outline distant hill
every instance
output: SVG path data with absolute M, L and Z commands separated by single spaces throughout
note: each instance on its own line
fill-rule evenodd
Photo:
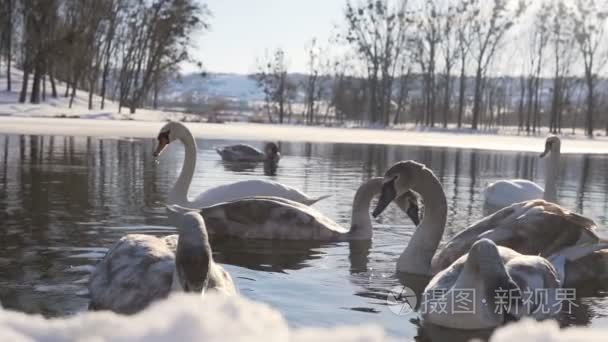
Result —
M 196 73 L 194 74 L 187 74 L 171 80 L 168 85 L 163 90 L 160 96 L 161 101 L 182 102 L 196 102 L 210 98 L 222 98 L 234 101 L 256 102 L 264 100 L 264 94 L 262 90 L 249 75 L 238 74 L 212 73 L 208 74 L 203 77 L 201 74 Z M 306 76 L 301 74 L 289 74 L 289 79 L 297 83 L 304 81 Z M 298 94 L 298 98 L 303 94 Z

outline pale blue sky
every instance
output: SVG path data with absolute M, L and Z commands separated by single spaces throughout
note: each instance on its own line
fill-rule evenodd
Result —
M 204 0 L 213 13 L 211 20 L 211 31 L 195 37 L 196 47 L 192 54 L 203 61 L 206 70 L 212 72 L 249 73 L 255 71 L 255 60 L 257 56 L 263 56 L 266 49 L 271 50 L 280 47 L 286 51 L 290 72 L 303 72 L 306 68 L 305 46 L 314 36 L 325 45 L 335 25 L 341 23 L 346 0 Z M 188 66 L 184 71 L 192 71 Z

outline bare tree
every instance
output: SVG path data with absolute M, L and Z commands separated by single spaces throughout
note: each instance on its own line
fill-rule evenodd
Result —
M 440 40 L 440 48 L 444 66 L 444 82 L 443 86 L 444 90 L 442 112 L 443 110 L 443 128 L 447 127 L 451 112 L 452 82 L 452 70 L 457 61 L 459 51 L 457 47 L 458 39 L 458 30 L 453 26 L 454 24 L 462 14 L 462 10 L 455 6 L 449 4 L 447 8 L 440 15 L 440 19 L 439 28 L 443 38 Z
M 476 16 L 472 18 L 471 28 L 474 40 L 471 46 L 471 53 L 475 60 L 475 86 L 473 104 L 472 129 L 477 129 L 479 122 L 481 111 L 483 91 L 483 81 L 488 70 L 488 67 L 495 56 L 498 46 L 502 41 L 506 33 L 514 25 L 514 20 L 520 16 L 523 12 L 525 3 L 522 1 L 516 11 L 510 11 L 507 6 L 509 0 L 493 0 L 489 3 L 482 0 L 471 0 L 470 5 Z
M 587 94 L 586 95 L 586 109 L 585 132 L 589 137 L 593 137 L 596 94 L 595 94 L 599 72 L 604 66 L 608 56 L 606 53 L 604 37 L 606 22 L 608 15 L 605 1 L 599 0 L 577 0 L 575 4 L 575 12 L 573 16 L 574 22 L 574 30 L 579 52 L 584 64 L 584 76 Z
M 573 32 L 573 22 L 571 19 L 571 10 L 566 5 L 563 0 L 560 0 L 556 5 L 551 8 L 549 22 L 549 42 L 552 48 L 553 68 L 554 68 L 553 89 L 551 102 L 550 121 L 549 127 L 552 133 L 560 133 L 562 128 L 562 118 L 566 99 L 568 76 L 571 65 L 573 61 L 574 54 L 571 48 L 575 43 Z
M 388 125 L 392 95 L 393 80 L 407 38 L 406 33 L 408 25 L 405 10 L 406 2 L 401 0 L 395 8 L 390 7 L 388 0 L 361 0 L 358 4 L 354 5 L 348 0 L 345 15 L 347 27 L 346 39 L 348 43 L 352 45 L 366 67 L 369 98 L 369 106 L 370 118 L 372 122 Z
M 316 110 L 315 104 L 319 99 L 319 81 L 320 65 L 323 63 L 320 61 L 321 55 L 321 51 L 318 45 L 316 38 L 313 38 L 306 48 L 308 59 L 308 75 L 305 82 L 306 98 L 306 124 L 311 125 L 314 123 L 314 117 Z
M 284 122 L 286 106 L 288 99 L 289 92 L 293 86 L 288 79 L 288 74 L 284 51 L 281 49 L 276 49 L 272 55 L 266 55 L 263 60 L 258 60 L 258 71 L 252 76 L 256 81 L 265 94 L 266 104 L 269 119 L 272 123 L 272 112 L 276 111 L 279 117 L 279 124 Z

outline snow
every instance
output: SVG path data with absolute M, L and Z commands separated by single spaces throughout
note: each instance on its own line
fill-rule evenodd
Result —
M 202 123 L 187 123 L 195 137 L 206 139 L 257 140 L 261 141 L 276 140 L 299 142 L 357 143 L 460 148 L 511 151 L 541 152 L 544 146 L 544 135 L 536 136 L 520 136 L 512 129 L 506 129 L 477 132 L 465 129 L 459 130 L 434 128 L 430 129 L 407 126 L 396 129 L 341 127 L 320 127 L 243 123 L 218 124 Z M 164 112 L 146 109 L 138 109 L 135 115 L 119 114 L 117 104 L 107 100 L 105 110 L 99 109 L 100 98 L 94 95 L 94 110 L 88 110 L 88 92 L 78 90 L 72 109 L 68 108 L 69 98 L 60 97 L 56 99 L 48 97 L 46 102 L 40 104 L 18 103 L 18 92 L 22 75 L 19 70 L 14 69 L 12 73 L 13 85 L 13 92 L 0 91 L 0 134 L 65 135 L 107 137 L 155 138 L 164 121 L 194 118 L 177 112 Z M 597 137 L 591 141 L 580 134 L 576 136 L 569 135 L 563 136 L 562 153 L 608 153 L 608 137 Z M 227 88 L 234 83 L 236 95 L 252 91 L 248 78 L 224 75 L 224 79 L 219 76 L 209 82 L 224 82 Z M 6 79 L 3 75 L 0 79 L 0 89 L 6 89 Z M 63 95 L 65 84 L 57 83 L 59 95 Z M 229 81 L 232 77 L 236 77 L 237 81 Z M 47 81 L 47 91 L 51 83 Z M 129 111 L 123 108 L 123 113 Z
M 202 298 L 196 295 L 175 294 L 166 300 L 158 302 L 139 314 L 131 316 L 123 316 L 108 312 L 85 312 L 66 318 L 46 319 L 40 316 L 0 310 L 0 339 L 4 341 L 22 342 L 29 341 L 51 342 L 70 341 L 94 341 L 98 342 L 111 341 L 152 341 L 262 341 L 266 342 L 281 341 L 306 342 L 307 341 L 368 342 L 393 340 L 379 327 L 374 325 L 354 326 L 338 326 L 330 328 L 290 327 L 280 313 L 265 304 L 259 303 L 240 297 L 228 297 L 211 293 Z M 525 319 L 517 323 L 510 324 L 497 330 L 491 338 L 489 342 L 558 342 L 583 341 L 587 342 L 604 341 L 608 333 L 608 328 L 589 328 L 579 327 L 560 329 L 555 321 L 536 322 L 530 319 Z
M 283 125 L 237 123 L 229 124 L 185 123 L 195 137 L 203 139 L 222 139 L 246 141 L 253 140 L 261 141 L 276 140 L 295 142 L 306 142 L 355 143 L 458 148 L 506 151 L 515 151 L 542 152 L 544 145 L 544 136 L 503 136 L 495 134 L 480 134 L 424 131 L 336 128 Z M 164 122 L 155 121 L 94 120 L 90 119 L 7 117 L 0 117 L 0 134 L 56 135 L 112 137 L 155 138 Z M 587 139 L 582 137 L 564 137 L 562 141 L 562 153 L 608 153 L 608 138 Z
M 327 329 L 307 328 L 292 329 L 278 312 L 264 304 L 257 303 L 238 297 L 227 297 L 211 294 L 207 295 L 202 299 L 196 295 L 176 294 L 166 300 L 155 304 L 143 312 L 133 316 L 122 316 L 107 312 L 86 312 L 67 318 L 51 319 L 14 312 L 0 310 L 0 338 L 5 341 L 21 342 L 30 341 L 50 342 L 69 341 L 123 341 L 127 342 L 148 341 L 236 341 L 289 341 L 300 342 L 318 340 L 371 342 L 388 340 L 383 331 L 375 326 L 339 327 Z
M 522 342 L 572 342 L 576 341 L 587 342 L 596 342 L 605 341 L 608 334 L 608 328 L 595 328 L 573 327 L 560 330 L 558 324 L 554 321 L 537 322 L 528 318 L 517 323 L 508 325 L 496 331 L 489 342 L 511 342 L 515 341 Z

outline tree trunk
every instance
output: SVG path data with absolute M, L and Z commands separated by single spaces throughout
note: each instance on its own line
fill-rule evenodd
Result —
M 40 102 L 40 86 L 42 75 L 42 69 L 40 64 L 38 60 L 39 59 L 38 55 L 35 60 L 34 71 L 32 82 L 32 90 L 30 98 L 30 102 L 34 104 L 36 104 Z
M 446 71 L 446 81 L 444 99 L 443 112 L 444 110 L 443 117 L 443 128 L 447 128 L 448 124 L 448 120 L 450 112 L 450 104 L 451 80 L 450 71 L 448 68 Z
M 76 76 L 76 73 L 73 79 L 71 90 L 71 92 L 69 104 L 69 108 L 72 108 L 73 102 L 76 95 L 76 89 L 78 82 L 79 76 Z
M 7 76 L 7 92 L 11 92 L 12 88 L 11 70 L 12 50 L 12 36 L 13 30 L 12 18 L 13 4 L 13 0 L 8 0 L 7 3 L 7 33 L 6 31 L 7 37 L 7 52 L 6 56 L 7 62 L 6 68 Z
M 55 80 L 52 70 L 51 70 L 49 74 L 49 77 L 51 84 L 52 97 L 55 98 L 57 98 L 57 92 Z
M 46 74 L 43 74 L 42 77 L 42 81 L 41 79 L 42 85 L 42 100 L 43 102 L 46 101 Z
M 27 95 L 27 91 L 29 78 L 29 74 L 30 70 L 29 71 L 29 67 L 26 63 L 24 66 L 22 82 L 22 86 L 19 98 L 19 103 L 25 103 L 26 101 Z
M 481 61 L 479 61 L 475 79 L 475 87 L 474 98 L 473 111 L 472 126 L 471 126 L 473 130 L 477 130 L 478 128 L 479 119 L 481 111 L 482 89 L 482 71 Z
M 153 100 L 153 109 L 157 110 L 156 109 L 158 108 L 158 100 L 159 88 L 160 88 L 158 80 L 155 83 L 154 87 Z
M 525 77 L 522 75 L 520 79 L 520 99 L 518 111 L 518 132 L 521 132 L 524 128 L 524 110 L 525 102 L 526 90 L 526 86 Z
M 594 126 L 593 128 L 594 98 L 594 86 L 592 76 L 587 77 L 587 81 L 588 93 L 587 97 L 586 130 L 586 135 L 593 139 L 593 132 Z
M 465 94 L 466 88 L 466 76 L 465 72 L 466 70 L 466 66 L 464 57 L 463 56 L 461 61 L 460 84 L 459 89 L 458 112 L 457 128 L 462 128 L 462 123 L 464 111 Z
M 105 106 L 106 91 L 106 87 L 109 70 L 109 60 L 106 60 L 102 74 L 101 93 L 101 103 L 100 108 L 103 110 Z
M 88 104 L 88 108 L 89 110 L 93 110 L 93 99 L 94 87 L 95 81 L 92 79 L 95 77 L 91 76 L 88 76 L 92 78 L 89 81 L 89 85 Z

